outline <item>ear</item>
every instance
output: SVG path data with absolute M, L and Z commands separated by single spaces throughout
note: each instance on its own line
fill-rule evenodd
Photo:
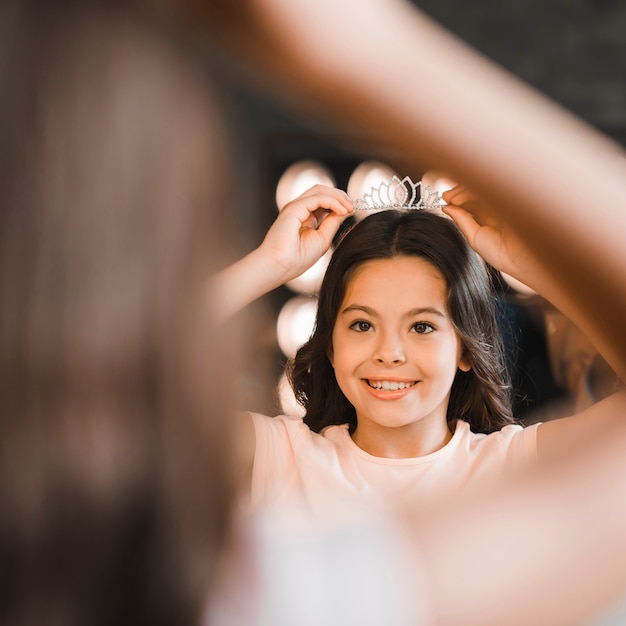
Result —
M 467 353 L 465 347 L 464 349 L 463 347 L 461 356 L 459 361 L 458 368 L 463 372 L 469 372 L 471 369 L 471 365 L 467 357 Z
M 465 372 L 469 372 L 471 370 L 471 366 L 463 357 L 460 361 L 458 366 L 461 371 Z

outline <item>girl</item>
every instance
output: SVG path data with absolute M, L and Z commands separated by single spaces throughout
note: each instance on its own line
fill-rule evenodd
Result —
M 365 218 L 344 236 L 336 248 L 321 287 L 315 332 L 290 365 L 289 373 L 296 395 L 307 411 L 303 420 L 285 415 L 274 419 L 252 413 L 253 430 L 247 444 L 247 459 L 254 457 L 252 480 L 252 503 L 264 507 L 301 505 L 323 516 L 329 507 L 378 504 L 391 496 L 422 507 L 429 500 L 485 485 L 489 479 L 534 460 L 537 449 L 537 425 L 524 430 L 513 423 L 506 370 L 486 268 L 452 221 L 427 210 L 386 210 Z M 285 207 L 259 248 L 220 277 L 222 292 L 237 284 L 237 298 L 230 293 L 230 303 L 247 301 L 252 287 L 257 295 L 293 277 L 325 251 L 342 220 L 353 211 L 352 202 L 342 191 L 316 186 Z

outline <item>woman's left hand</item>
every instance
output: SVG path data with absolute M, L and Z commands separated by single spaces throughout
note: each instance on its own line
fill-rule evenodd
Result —
M 500 220 L 497 211 L 492 209 L 481 202 L 475 194 L 462 185 L 459 185 L 443 193 L 443 197 L 447 204 L 443 211 L 455 222 L 466 238 L 471 247 L 488 263 L 495 268 L 532 288 L 533 265 L 532 255 L 513 231 Z

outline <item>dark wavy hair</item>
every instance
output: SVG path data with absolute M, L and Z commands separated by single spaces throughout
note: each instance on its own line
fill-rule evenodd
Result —
M 356 426 L 356 411 L 339 387 L 327 355 L 331 346 L 334 324 L 348 284 L 356 269 L 367 261 L 404 256 L 420 257 L 432 263 L 444 276 L 448 289 L 447 308 L 462 343 L 464 359 L 472 366 L 468 373 L 458 370 L 452 386 L 447 415 L 448 422 L 453 424 L 459 419 L 467 421 L 474 432 L 490 433 L 514 422 L 511 403 L 511 387 L 505 359 L 502 337 L 497 323 L 495 298 L 486 268 L 477 254 L 471 249 L 457 226 L 450 219 L 425 211 L 404 211 L 388 210 L 370 216 L 360 222 L 345 235 L 334 252 L 320 289 L 315 329 L 309 341 L 300 348 L 288 367 L 288 375 L 298 401 L 307 410 L 304 420 L 312 430 L 318 432 L 328 425 L 348 423 L 352 431 Z

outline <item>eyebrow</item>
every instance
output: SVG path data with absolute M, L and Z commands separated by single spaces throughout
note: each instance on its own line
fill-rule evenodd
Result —
M 438 308 L 430 307 L 417 307 L 405 312 L 404 317 L 413 317 L 425 314 L 431 314 L 443 318 L 447 317 L 445 313 Z M 365 305 L 357 304 L 351 304 L 340 311 L 340 316 L 352 312 L 362 312 L 372 317 L 378 317 L 377 311 Z

